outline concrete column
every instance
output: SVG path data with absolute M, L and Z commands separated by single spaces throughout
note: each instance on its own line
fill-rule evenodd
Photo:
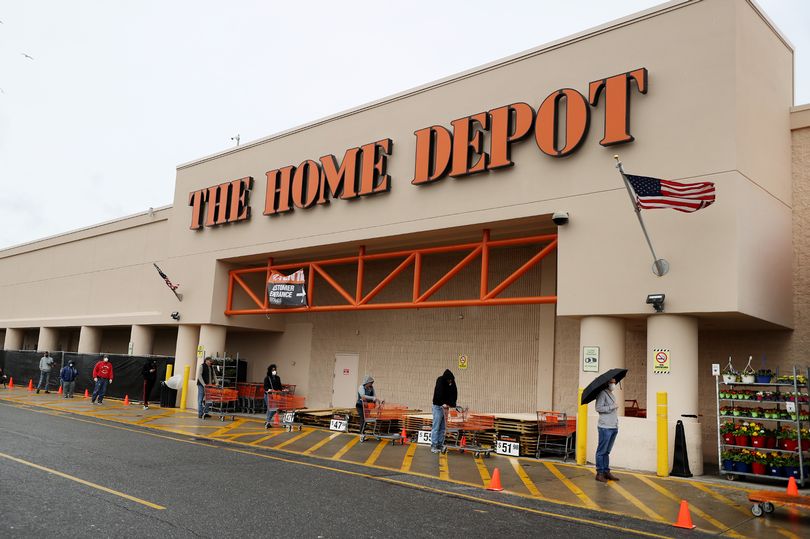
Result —
M 682 414 L 697 415 L 699 411 L 698 404 L 698 326 L 696 318 L 680 315 L 656 314 L 649 317 L 647 321 L 647 400 L 649 410 L 651 403 L 656 403 L 656 392 L 668 392 L 668 409 L 670 456 L 670 467 L 673 452 L 676 421 L 680 420 L 684 422 L 690 468 L 693 474 L 698 475 L 703 474 L 701 426 L 697 418 L 684 418 Z M 653 369 L 656 363 L 656 350 L 668 350 L 670 357 L 670 373 L 655 373 Z M 654 414 L 647 415 L 654 420 Z
M 537 410 L 554 410 L 554 381 L 556 304 L 546 304 L 540 306 L 540 328 L 538 358 L 537 391 Z M 556 294 L 557 255 L 555 251 L 547 256 L 541 263 L 541 280 L 540 293 L 544 296 L 552 296 Z
M 133 325 L 131 329 L 131 334 L 130 341 L 133 345 L 132 350 L 132 355 L 139 356 L 148 355 L 152 355 L 154 336 L 154 326 L 137 325 Z
M 102 328 L 91 326 L 81 326 L 77 353 L 86 354 L 96 354 L 100 353 L 102 334 Z
M 205 355 L 214 357 L 219 356 L 223 356 L 225 351 L 225 343 L 227 335 L 227 329 L 225 326 L 211 325 L 200 325 L 199 346 L 202 346 L 205 351 Z
M 25 330 L 21 328 L 6 328 L 3 350 L 19 350 L 22 348 L 24 335 Z
M 625 367 L 625 339 L 626 331 L 624 319 L 601 316 L 590 316 L 582 319 L 580 327 L 580 345 L 578 361 L 579 387 L 584 388 L 599 375 L 611 369 Z M 599 359 L 598 372 L 583 372 L 583 348 L 587 347 L 599 347 Z M 619 407 L 618 413 L 621 417 L 624 413 L 624 391 L 620 386 L 614 392 L 614 396 Z
M 190 373 L 189 388 L 186 404 L 187 408 L 192 408 L 196 409 L 196 399 L 197 393 L 195 380 L 196 374 L 196 351 L 199 338 L 200 330 L 199 326 L 193 325 L 179 325 L 176 344 L 174 373 L 182 376 L 185 366 L 190 366 Z M 181 391 L 178 389 L 178 400 L 177 404 L 179 407 Z
M 59 329 L 55 328 L 41 327 L 39 331 L 39 337 L 37 347 L 37 351 L 55 351 L 58 343 L 59 333 Z

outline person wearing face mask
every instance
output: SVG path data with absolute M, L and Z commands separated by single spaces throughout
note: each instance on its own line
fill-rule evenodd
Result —
M 94 391 L 93 392 L 91 402 L 95 404 L 102 405 L 104 396 L 106 392 L 108 385 L 112 383 L 113 377 L 113 367 L 109 360 L 108 356 L 105 355 L 101 361 L 97 362 L 93 369 L 92 376 L 95 383 Z
M 281 380 L 277 373 L 277 367 L 275 364 L 271 364 L 267 370 L 267 374 L 264 380 L 265 402 L 267 409 L 265 428 L 269 429 L 272 424 L 271 422 L 274 415 L 278 413 L 278 404 L 273 398 L 275 392 L 280 392 L 283 390 Z
M 612 377 L 606 389 L 602 390 L 596 399 L 595 408 L 599 416 L 598 425 L 598 443 L 596 453 L 596 472 L 595 481 L 606 483 L 610 480 L 619 481 L 619 478 L 611 473 L 609 465 L 609 456 L 618 433 L 618 405 L 613 394 L 616 387 L 616 380 Z

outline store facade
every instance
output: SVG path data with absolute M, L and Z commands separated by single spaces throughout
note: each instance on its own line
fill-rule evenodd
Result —
M 0 251 L 0 328 L 5 348 L 173 355 L 178 368 L 195 364 L 198 350 L 247 358 L 249 380 L 261 380 L 268 364 L 277 363 L 284 382 L 296 383 L 312 407 L 337 406 L 342 391 L 370 372 L 387 399 L 426 410 L 435 379 L 447 367 L 457 374 L 461 402 L 478 411 L 530 414 L 541 408 L 575 412 L 577 389 L 612 366 L 631 369 L 620 395 L 652 410 L 657 391 L 669 393 L 669 420 L 684 419 L 693 473 L 702 473 L 703 461 L 715 461 L 712 363 L 766 356 L 769 367 L 793 364 L 808 332 L 801 326 L 803 229 L 810 146 L 810 110 L 792 109 L 793 53 L 789 44 L 753 4 L 728 0 L 674 1 L 569 38 L 178 167 L 174 201 L 169 207 Z M 659 255 L 671 264 L 667 275 L 653 274 L 652 259 L 615 165 L 614 154 L 619 154 L 627 172 L 687 182 L 714 181 L 717 200 L 710 207 L 688 214 L 665 209 L 643 214 Z M 308 268 L 309 305 L 343 307 L 286 313 L 270 312 L 265 290 L 266 272 L 234 280 L 232 271 L 270 266 Z M 632 469 L 655 469 L 655 421 L 624 417 L 614 462 Z M 538 242 L 495 247 L 472 254 L 476 244 L 537 237 Z M 651 360 L 658 349 L 669 351 L 669 372 L 655 374 Z M 155 274 L 154 262 L 179 286 L 180 302 Z M 412 262 L 395 272 L 404 259 L 364 259 L 364 255 L 405 252 Z M 657 314 L 645 300 L 650 293 L 666 294 L 664 311 Z M 582 362 L 585 348 L 600 350 L 596 372 Z M 458 271 L 421 304 L 416 300 L 456 267 Z M 525 272 L 494 296 L 489 293 L 531 261 Z M 468 251 L 424 251 L 454 245 L 470 245 Z M 346 259 L 319 272 L 310 263 Z M 568 222 L 558 225 L 551 216 L 567 211 Z M 363 304 L 362 300 L 386 279 L 386 286 Z M 591 421 L 590 454 L 595 448 L 595 421 Z M 430 307 L 429 301 L 445 301 L 450 306 Z M 386 303 L 398 308 L 360 308 Z M 360 258 L 364 283 L 357 284 Z M 192 384 L 188 404 L 197 403 Z

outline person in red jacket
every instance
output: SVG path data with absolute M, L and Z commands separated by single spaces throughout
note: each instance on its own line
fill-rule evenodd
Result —
M 108 356 L 104 355 L 102 360 L 95 364 L 92 374 L 95 384 L 94 390 L 92 396 L 92 402 L 99 405 L 103 404 L 103 398 L 106 392 L 107 386 L 112 383 L 113 377 L 113 367 L 109 360 Z

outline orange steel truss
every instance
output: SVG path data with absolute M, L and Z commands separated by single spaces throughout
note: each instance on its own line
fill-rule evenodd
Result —
M 271 314 L 276 313 L 403 309 L 556 303 L 557 296 L 498 297 L 501 293 L 529 270 L 540 262 L 557 247 L 557 234 L 551 234 L 499 240 L 490 240 L 489 230 L 484 230 L 481 242 L 382 253 L 366 254 L 365 247 L 360 247 L 358 255 L 354 256 L 322 260 L 274 265 L 271 257 L 266 266 L 230 270 L 226 315 Z M 266 288 L 272 271 L 280 271 L 303 268 L 306 272 L 308 306 L 292 308 L 270 308 Z M 493 288 L 489 289 L 489 261 L 491 248 L 533 245 L 540 245 L 539 251 L 509 276 Z M 427 301 L 432 296 L 463 269 L 481 256 L 480 293 L 478 299 L 467 299 Z M 467 255 L 443 276 L 425 291 L 421 290 L 423 256 L 469 250 Z M 412 300 L 407 302 L 381 303 L 371 303 L 372 299 L 410 266 L 413 266 Z M 369 261 L 402 258 L 402 262 L 369 292 L 363 295 L 365 262 Z M 355 264 L 357 269 L 356 288 L 352 296 L 324 270 L 326 266 Z M 347 303 L 336 305 L 311 305 L 315 294 L 316 276 L 330 286 L 344 298 Z M 265 272 L 265 280 L 261 299 L 244 280 L 243 275 Z M 247 309 L 234 309 L 233 304 L 235 285 L 255 303 L 256 307 Z

